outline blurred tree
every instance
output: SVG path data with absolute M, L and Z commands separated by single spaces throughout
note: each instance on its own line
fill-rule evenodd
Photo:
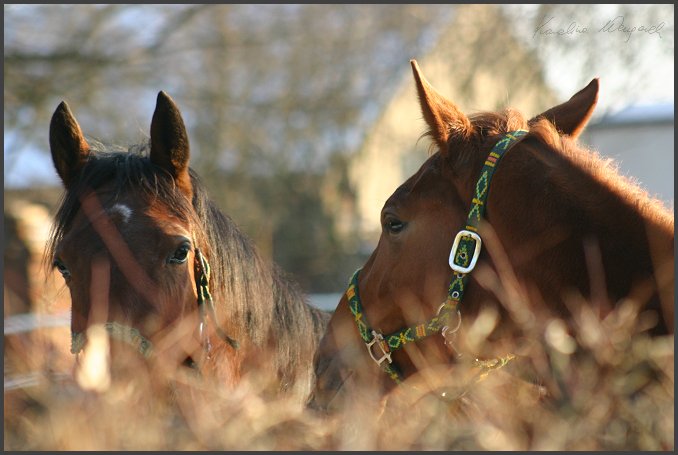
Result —
M 353 251 L 345 249 L 335 227 L 336 213 L 328 213 L 321 196 L 328 193 L 325 175 L 340 175 L 339 160 L 329 158 L 350 153 L 362 142 L 363 128 L 373 120 L 409 58 L 420 54 L 431 44 L 440 22 L 453 8 L 439 5 L 5 5 L 5 131 L 12 130 L 15 141 L 6 152 L 8 156 L 36 146 L 47 155 L 47 131 L 51 112 L 62 99 L 69 101 L 86 134 L 122 145 L 145 141 L 156 92 L 164 89 L 179 103 L 187 123 L 192 149 L 192 166 L 200 174 L 219 205 L 253 237 L 261 251 L 295 275 L 309 291 L 340 289 L 355 266 Z
M 226 4 L 222 5 L 8 5 L 4 6 L 4 77 L 5 175 L 12 171 L 13 158 L 30 149 L 40 149 L 48 159 L 47 134 L 50 116 L 61 99 L 68 100 L 87 135 L 121 145 L 146 141 L 156 94 L 163 89 L 175 99 L 183 111 L 192 145 L 192 163 L 221 207 L 251 235 L 261 250 L 296 275 L 309 291 L 324 290 L 351 273 L 357 260 L 348 217 L 352 189 L 345 183 L 346 157 L 358 148 L 406 70 L 409 58 L 423 56 L 446 30 L 456 7 L 448 5 L 293 5 Z M 495 26 L 520 28 L 527 44 L 540 56 L 559 55 L 592 68 L 623 55 L 629 65 L 639 61 L 638 40 L 600 40 L 593 33 L 579 40 L 533 40 L 532 32 L 546 16 L 577 20 L 627 13 L 629 19 L 650 24 L 673 16 L 673 5 L 505 5 L 506 21 Z M 634 68 L 638 88 L 649 68 Z M 663 51 L 673 53 L 672 30 Z M 337 205 L 330 210 L 325 206 L 330 200 Z M 578 72 L 588 79 L 591 70 Z

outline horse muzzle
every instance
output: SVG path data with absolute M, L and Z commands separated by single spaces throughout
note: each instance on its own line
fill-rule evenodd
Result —
M 342 407 L 341 402 L 344 401 L 340 398 L 345 395 L 344 385 L 353 373 L 353 371 L 346 369 L 344 365 L 336 358 L 323 358 L 318 360 L 315 366 L 316 384 L 309 401 L 308 406 L 312 409 L 324 412 L 330 412 L 338 409 Z
M 314 369 L 316 381 L 308 404 L 309 408 L 325 412 L 331 412 L 346 407 L 346 401 L 353 388 L 355 368 L 348 360 L 354 359 L 361 354 L 351 345 L 339 348 L 326 336 L 322 341 L 316 355 L 314 363 Z

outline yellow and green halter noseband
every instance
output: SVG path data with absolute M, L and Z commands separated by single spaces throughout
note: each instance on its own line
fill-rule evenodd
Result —
M 460 327 L 461 317 L 458 306 L 463 297 L 469 275 L 474 268 L 480 254 L 482 241 L 478 233 L 478 225 L 485 212 L 490 183 L 496 167 L 504 154 L 527 134 L 527 130 L 518 130 L 507 133 L 494 145 L 485 162 L 478 179 L 465 227 L 457 233 L 449 257 L 449 264 L 454 273 L 449 287 L 446 301 L 440 306 L 436 315 L 427 322 L 404 328 L 388 335 L 384 335 L 369 326 L 359 297 L 358 280 L 360 269 L 356 271 L 350 281 L 346 294 L 350 309 L 353 315 L 361 337 L 365 343 L 370 357 L 397 383 L 401 383 L 403 378 L 399 370 L 392 362 L 391 353 L 410 343 L 440 332 L 454 333 Z M 375 345 L 382 352 L 376 356 L 374 350 Z M 455 326 L 450 325 L 454 322 Z

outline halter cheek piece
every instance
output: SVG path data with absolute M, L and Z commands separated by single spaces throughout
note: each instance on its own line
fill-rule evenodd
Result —
M 463 297 L 469 274 L 473 271 L 481 251 L 482 241 L 478 233 L 478 225 L 484 213 L 491 179 L 497 165 L 504 154 L 527 134 L 527 130 L 518 130 L 507 133 L 495 144 L 485 162 L 476 185 L 465 228 L 457 232 L 449 257 L 449 265 L 454 273 L 449 286 L 446 300 L 439 308 L 436 315 L 427 322 L 404 328 L 389 335 L 384 335 L 371 328 L 367 322 L 360 300 L 358 286 L 359 268 L 354 274 L 350 281 L 346 294 L 350 309 L 353 315 L 361 337 L 365 343 L 370 357 L 399 385 L 403 380 L 402 375 L 391 359 L 391 353 L 410 343 L 440 332 L 445 339 L 446 344 L 451 345 L 453 337 L 461 325 L 461 314 L 458 307 Z M 493 363 L 492 368 L 496 367 Z
M 196 249 L 195 268 L 195 275 L 196 285 L 198 292 L 197 302 L 200 314 L 200 335 L 208 355 L 211 348 L 206 330 L 207 314 L 211 318 L 214 325 L 217 336 L 230 345 L 235 349 L 239 349 L 239 343 L 230 337 L 219 327 L 215 311 L 213 300 L 209 290 L 210 272 L 210 266 L 206 259 L 202 254 L 199 249 Z
M 203 346 L 208 358 L 211 350 L 211 346 L 207 332 L 207 321 L 208 315 L 212 320 L 217 336 L 237 350 L 239 346 L 237 341 L 228 336 L 218 325 L 213 300 L 209 289 L 210 273 L 210 265 L 197 247 L 195 251 L 194 274 L 197 291 L 197 303 L 201 320 L 199 328 L 200 336 Z M 115 322 L 107 322 L 103 325 L 110 337 L 128 344 L 137 350 L 143 357 L 148 358 L 152 355 L 153 350 L 151 341 L 143 336 L 138 329 Z M 87 340 L 84 332 L 71 332 L 71 353 L 78 354 L 84 347 Z

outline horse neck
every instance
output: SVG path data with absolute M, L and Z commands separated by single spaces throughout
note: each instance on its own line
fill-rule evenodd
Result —
M 213 216 L 222 227 L 212 239 L 215 254 L 220 266 L 218 273 L 212 277 L 218 282 L 215 294 L 215 303 L 221 310 L 220 324 L 232 331 L 242 347 L 240 351 L 244 369 L 261 367 L 261 361 L 277 375 L 283 388 L 294 388 L 302 395 L 307 394 L 311 385 L 311 359 L 326 325 L 329 315 L 307 305 L 301 290 L 279 270 L 275 264 L 260 257 L 253 244 L 235 225 L 230 219 L 214 208 Z
M 494 199 L 490 198 L 488 209 L 489 217 L 516 269 L 523 278 L 536 282 L 547 297 L 559 300 L 567 289 L 576 289 L 589 299 L 598 287 L 612 303 L 635 292 L 640 288 L 652 290 L 636 296 L 658 309 L 661 300 L 666 318 L 673 319 L 672 303 L 673 297 L 673 220 L 658 202 L 650 199 L 634 185 L 620 177 L 613 170 L 601 168 L 604 163 L 587 155 L 566 142 L 567 152 L 558 152 L 544 146 L 524 145 L 503 163 L 493 182 Z
M 210 260 L 213 265 L 212 281 L 214 290 L 213 296 L 221 324 L 227 326 L 240 340 L 250 344 L 261 345 L 265 340 L 265 331 L 261 329 L 271 322 L 264 310 L 268 302 L 273 302 L 273 281 L 269 268 L 260 257 L 250 239 L 243 234 L 231 219 L 210 203 L 209 215 L 205 224 L 209 224 L 208 233 L 212 256 Z
M 240 321 L 241 327 L 247 327 L 245 335 L 256 345 L 265 345 L 271 340 L 279 340 L 289 335 L 295 336 L 308 329 L 304 325 L 306 317 L 317 311 L 306 303 L 304 295 L 297 285 L 284 274 L 273 262 L 265 260 L 259 255 L 255 247 L 245 235 L 235 229 L 231 232 L 232 238 L 222 242 L 221 253 L 225 264 L 221 287 L 218 295 L 221 300 L 227 302 L 228 319 Z M 313 327 L 314 333 L 318 329 Z

